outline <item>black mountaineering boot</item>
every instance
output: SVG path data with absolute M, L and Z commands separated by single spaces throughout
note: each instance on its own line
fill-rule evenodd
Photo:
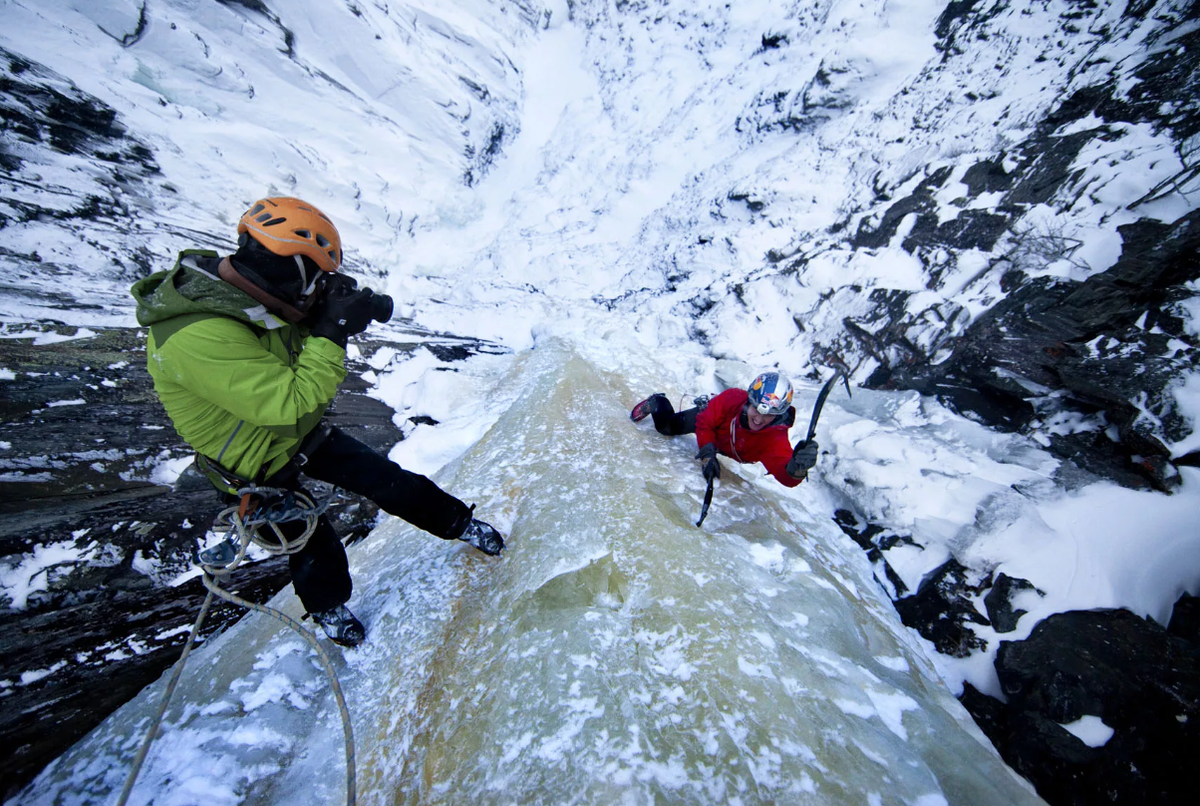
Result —
M 488 523 L 472 518 L 465 531 L 457 538 L 468 543 L 484 553 L 493 556 L 499 555 L 505 546 L 504 540 L 500 533 Z
M 504 538 L 488 523 L 472 518 L 476 506 L 472 504 L 458 519 L 453 527 L 449 531 L 446 539 L 457 539 L 468 543 L 479 550 L 491 556 L 498 556 L 505 546 Z
M 337 644 L 347 647 L 355 647 L 365 639 L 365 629 L 361 623 L 344 604 L 328 610 L 309 614 L 322 628 L 326 635 Z

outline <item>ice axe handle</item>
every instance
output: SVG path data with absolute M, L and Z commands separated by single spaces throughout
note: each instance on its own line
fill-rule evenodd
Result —
M 700 515 L 698 520 L 695 526 L 700 527 L 706 516 L 712 501 L 714 488 L 712 479 L 709 479 Z
M 807 444 L 814 439 L 818 420 L 824 404 L 832 389 L 840 378 L 845 385 L 849 396 L 850 390 L 847 374 L 842 368 L 837 368 L 834 375 L 824 384 L 815 402 L 806 438 L 797 448 Z

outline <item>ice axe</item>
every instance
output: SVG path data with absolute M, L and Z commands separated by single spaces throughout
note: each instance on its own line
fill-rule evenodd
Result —
M 702 506 L 701 512 L 698 520 L 695 526 L 700 527 L 707 514 L 712 501 L 714 488 L 714 479 L 709 479 L 707 483 L 707 487 Z
M 803 447 L 814 439 L 818 420 L 826 400 L 839 378 L 844 382 L 848 396 L 852 396 L 845 367 L 837 366 L 834 374 L 823 386 L 815 402 L 806 438 L 795 447 L 798 449 Z

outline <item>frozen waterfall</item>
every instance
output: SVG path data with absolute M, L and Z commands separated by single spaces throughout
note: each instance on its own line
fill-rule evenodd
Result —
M 865 556 L 823 515 L 810 514 L 797 496 L 727 466 L 703 530 L 694 527 L 703 490 L 690 437 L 670 440 L 629 422 L 628 407 L 646 389 L 553 338 L 510 361 L 491 428 L 436 478 L 511 536 L 503 560 L 488 559 L 463 544 L 438 541 L 394 519 L 349 551 L 357 589 L 350 604 L 370 630 L 364 646 L 334 656 L 354 721 L 360 803 L 639 804 L 643 803 L 1014 804 L 1042 802 L 1002 762 L 937 676 L 922 649 L 874 582 Z M 340 716 L 305 642 L 275 622 L 254 614 L 192 654 L 165 724 L 130 799 L 138 804 L 334 804 L 345 798 Z M 113 803 L 161 695 L 160 679 L 52 765 L 14 801 L 21 804 Z M 301 607 L 288 589 L 273 604 L 298 618 Z

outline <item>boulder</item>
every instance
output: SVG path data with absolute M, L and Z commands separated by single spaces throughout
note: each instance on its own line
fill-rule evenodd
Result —
M 1053 615 L 1037 625 L 1025 641 L 1001 642 L 995 665 L 1007 703 L 991 698 L 967 686 L 961 700 L 1007 762 L 1035 785 L 1042 796 L 1054 806 L 1124 803 L 1178 804 L 1195 802 L 1193 787 L 1184 772 L 1200 752 L 1200 645 L 1178 633 L 1195 634 L 1195 597 L 1184 597 L 1177 605 L 1170 630 L 1125 610 L 1072 611 Z M 1067 728 L 1081 724 L 1080 719 L 1102 729 L 1087 742 Z
M 950 559 L 925 577 L 913 595 L 896 600 L 894 604 L 903 623 L 916 630 L 935 645 L 939 652 L 953 657 L 966 658 L 975 651 L 987 648 L 987 642 L 970 628 L 970 624 L 986 625 L 989 621 L 974 607 L 973 598 L 980 592 L 980 586 L 971 582 L 969 570 L 954 559 Z

